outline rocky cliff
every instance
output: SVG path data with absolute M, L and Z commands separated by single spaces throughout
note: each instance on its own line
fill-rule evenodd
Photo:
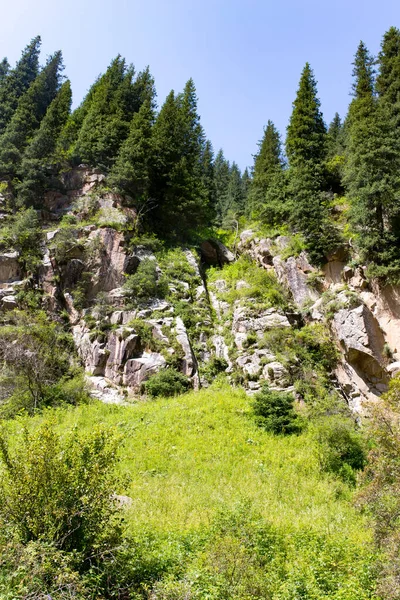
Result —
M 121 197 L 106 189 L 102 173 L 82 165 L 64 175 L 64 192 L 48 192 L 41 216 L 46 224 L 42 263 L 37 278 L 23 279 L 18 253 L 11 248 L 0 255 L 0 307 L 4 312 L 17 308 L 27 291 L 34 289 L 42 293 L 42 304 L 52 317 L 67 319 L 94 395 L 107 402 L 122 402 L 141 393 L 143 383 L 157 371 L 168 366 L 180 371 L 189 378 L 195 389 L 207 385 L 221 372 L 235 385 L 242 385 L 252 394 L 266 381 L 273 389 L 293 391 L 299 400 L 321 393 L 341 395 L 357 413 L 386 390 L 389 379 L 400 370 L 400 287 L 380 288 L 376 282 L 368 282 L 362 267 L 352 268 L 348 263 L 348 249 L 344 248 L 332 255 L 322 271 L 311 265 L 305 252 L 292 251 L 290 237 L 263 238 L 256 230 L 244 230 L 234 253 L 216 239 L 204 240 L 194 247 L 160 247 L 158 240 L 136 237 L 130 224 L 135 222 L 136 214 Z M 145 267 L 154 274 L 153 296 L 126 284 Z

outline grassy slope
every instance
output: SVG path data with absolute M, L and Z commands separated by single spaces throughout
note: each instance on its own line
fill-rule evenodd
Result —
M 288 532 L 302 529 L 327 534 L 337 534 L 360 544 L 367 542 L 370 535 L 362 520 L 351 506 L 349 489 L 344 484 L 319 474 L 313 441 L 309 434 L 304 433 L 300 436 L 276 437 L 257 427 L 251 418 L 249 400 L 241 390 L 216 386 L 198 393 L 191 393 L 172 399 L 141 403 L 128 407 L 104 405 L 100 403 L 53 412 L 63 428 L 90 429 L 92 422 L 101 422 L 117 428 L 123 435 L 124 443 L 121 449 L 121 470 L 130 480 L 122 492 L 134 498 L 128 521 L 132 526 L 145 525 L 160 531 L 186 531 L 208 521 L 219 509 L 233 507 L 242 500 L 249 500 L 256 511 L 271 522 Z

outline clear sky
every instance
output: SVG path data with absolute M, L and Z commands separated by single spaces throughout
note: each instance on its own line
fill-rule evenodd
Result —
M 325 120 L 329 123 L 336 110 L 344 116 L 349 100 L 353 54 L 362 38 L 372 53 L 377 54 L 383 33 L 392 25 L 400 27 L 400 0 L 255 0 L 205 0 L 201 1 L 181 0 L 0 0 L 2 24 L 0 42 L 0 57 L 7 56 L 13 64 L 28 41 L 37 34 L 41 34 L 43 57 L 58 49 L 62 49 L 66 66 L 65 74 L 72 80 L 75 106 L 79 103 L 94 80 L 108 65 L 113 57 L 120 53 L 139 70 L 148 65 L 156 81 L 159 105 L 170 90 L 181 91 L 188 78 L 194 78 L 199 98 L 199 110 L 206 133 L 216 150 L 222 147 L 228 160 L 236 160 L 241 168 L 250 165 L 265 124 L 271 118 L 284 136 L 301 71 L 306 61 L 310 62 L 316 77 Z

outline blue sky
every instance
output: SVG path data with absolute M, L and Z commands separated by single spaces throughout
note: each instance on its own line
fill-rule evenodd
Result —
M 400 0 L 338 0 L 331 2 L 320 0 L 204 0 L 200 2 L 177 0 L 3 0 L 0 56 L 7 56 L 12 64 L 18 58 L 23 47 L 37 34 L 41 34 L 43 57 L 58 48 L 63 51 L 66 68 L 65 73 L 72 81 L 75 105 L 80 101 L 98 74 L 103 72 L 114 56 L 120 53 L 139 70 L 149 64 L 156 81 L 159 105 L 170 90 L 181 91 L 188 78 L 193 76 L 199 98 L 199 110 L 206 133 L 216 150 L 222 147 L 228 159 L 237 161 L 241 168 L 250 165 L 265 124 L 271 118 L 284 136 L 301 71 L 306 61 L 310 62 L 316 77 L 325 120 L 330 122 L 336 110 L 344 116 L 349 100 L 353 56 L 360 38 L 364 40 L 372 53 L 377 54 L 383 33 L 392 25 L 400 27 Z

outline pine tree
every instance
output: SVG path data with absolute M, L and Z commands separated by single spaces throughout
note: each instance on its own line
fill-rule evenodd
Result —
M 241 172 L 236 162 L 233 162 L 230 171 L 230 175 L 228 187 L 228 191 L 227 214 L 228 218 L 236 218 L 244 214 L 245 204 L 245 195 Z
M 21 163 L 23 153 L 28 142 L 39 127 L 47 109 L 59 90 L 63 65 L 61 52 L 57 52 L 49 58 L 46 65 L 20 100 L 17 109 L 3 134 L 0 138 L 0 174 L 15 176 Z
M 302 73 L 296 98 L 293 104 L 293 109 L 289 125 L 287 129 L 286 150 L 290 166 L 305 165 L 314 165 L 317 170 L 325 158 L 326 129 L 320 109 L 320 102 L 317 95 L 317 87 L 313 72 L 309 64 L 307 62 Z
M 155 116 L 149 100 L 146 100 L 142 105 L 139 111 L 134 115 L 132 119 L 128 136 L 122 145 L 116 161 L 110 172 L 108 179 L 108 184 L 120 192 L 128 195 L 132 198 L 134 206 L 139 210 L 143 211 L 149 199 L 150 173 L 154 158 L 154 153 L 152 132 Z
M 376 88 L 379 98 L 386 100 L 394 105 L 400 101 L 400 30 L 392 26 L 384 35 L 381 46 L 381 50 L 378 56 L 379 73 L 376 79 Z
M 58 168 L 55 152 L 58 137 L 69 116 L 72 97 L 71 86 L 69 80 L 67 80 L 51 103 L 39 127 L 25 151 L 19 171 L 21 181 L 16 187 L 19 203 L 27 206 L 37 205 L 47 188 L 52 187 L 52 180 L 56 176 Z
M 0 86 L 8 74 L 10 69 L 10 66 L 7 58 L 5 57 L 0 63 Z
M 229 203 L 228 198 L 228 188 L 230 180 L 230 164 L 225 158 L 222 149 L 217 154 L 214 165 L 214 176 L 216 195 L 216 223 L 220 226 L 228 210 Z
M 154 227 L 160 232 L 168 235 L 172 233 L 184 237 L 188 235 L 190 231 L 207 223 L 210 218 L 210 209 L 207 199 L 207 192 L 202 177 L 202 153 L 204 146 L 204 135 L 197 112 L 197 98 L 193 81 L 189 79 L 183 93 L 175 97 L 173 91 L 169 94 L 156 120 L 154 131 L 155 162 L 152 179 L 152 196 L 158 205 L 152 213 Z
M 39 57 L 41 41 L 40 36 L 36 36 L 24 50 L 20 59 L 13 70 L 8 71 L 7 67 L 8 63 L 2 63 L 3 69 L 6 68 L 6 76 L 3 75 L 0 84 L 0 136 L 10 121 L 18 105 L 18 101 L 25 93 L 31 84 L 36 78 L 39 72 Z
M 133 87 L 133 79 L 134 71 L 132 66 L 127 67 L 125 61 L 121 56 L 117 56 L 112 62 L 106 72 L 95 84 L 94 88 L 89 94 L 89 103 L 84 104 L 78 115 L 69 124 L 72 137 L 74 130 L 79 129 L 77 139 L 72 152 L 73 158 L 76 162 L 87 162 L 93 166 L 97 166 L 107 170 L 111 168 L 118 154 L 119 148 L 128 135 L 130 122 L 137 106 L 137 100 Z
M 320 102 L 318 98 L 315 78 L 308 62 L 302 73 L 296 98 L 293 104 L 293 110 L 287 132 L 286 149 L 290 165 L 288 187 L 289 200 L 285 205 L 293 229 L 302 231 L 305 237 L 307 250 L 313 262 L 318 263 L 323 262 L 325 257 L 338 242 L 338 236 L 334 227 L 330 224 L 328 206 L 325 197 L 322 193 L 324 186 L 323 174 L 324 162 L 326 155 L 326 129 L 320 109 Z
M 283 163 L 282 157 L 280 136 L 272 121 L 269 120 L 267 126 L 264 130 L 263 139 L 258 143 L 259 150 L 254 159 L 253 175 L 249 198 L 249 204 L 253 213 L 258 215 L 265 200 L 265 196 L 268 188 L 277 170 L 282 169 Z
M 242 178 L 244 197 L 245 212 L 246 216 L 250 216 L 249 212 L 250 208 L 249 198 L 250 188 L 252 180 L 249 171 L 248 167 L 246 167 L 243 173 Z
M 207 140 L 202 151 L 201 162 L 202 182 L 207 194 L 207 203 L 210 209 L 210 218 L 214 221 L 216 214 L 216 192 L 215 185 L 214 162 L 214 154 L 212 144 L 209 140 Z
M 336 112 L 334 117 L 328 128 L 326 140 L 326 144 L 327 158 L 330 159 L 338 155 L 342 155 L 344 151 L 343 129 L 343 125 L 340 118 L 339 113 Z
M 345 176 L 347 194 L 351 202 L 352 222 L 358 234 L 358 243 L 361 253 L 362 259 L 371 262 L 370 274 L 398 280 L 400 272 L 400 208 L 398 200 L 400 196 L 400 147 L 398 130 L 394 125 L 392 103 L 384 100 L 384 96 L 377 98 L 374 91 L 374 61 L 362 41 L 356 53 L 353 75 L 355 79 L 353 87 L 355 96 L 349 108 L 348 125 L 347 158 Z M 384 90 L 390 90 L 390 86 L 385 87 L 382 79 L 379 88 L 384 95 Z M 388 73 L 387 64 L 383 71 Z

